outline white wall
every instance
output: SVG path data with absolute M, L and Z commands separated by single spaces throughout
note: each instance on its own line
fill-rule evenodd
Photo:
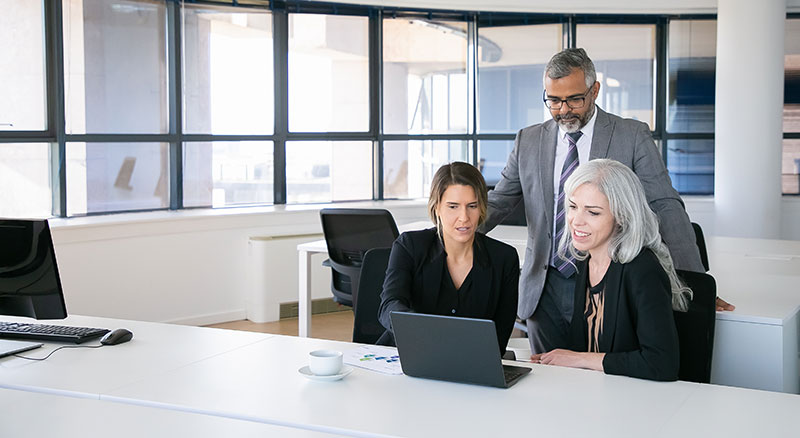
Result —
M 272 276 L 269 300 L 276 303 L 297 301 L 297 244 L 322 238 L 318 210 L 324 206 L 266 207 L 249 209 L 197 210 L 174 212 L 140 213 L 50 220 L 68 313 L 152 321 L 204 324 L 244 319 L 246 301 L 251 282 L 248 243 L 251 236 L 276 236 L 270 244 L 271 257 L 280 261 Z M 388 208 L 399 224 L 426 219 L 424 201 L 388 202 L 345 204 L 344 206 Z M 318 254 L 313 261 L 313 298 L 329 297 L 329 269 L 320 267 L 324 257 Z

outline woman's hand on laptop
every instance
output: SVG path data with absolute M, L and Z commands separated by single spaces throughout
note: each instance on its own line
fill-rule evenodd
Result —
M 531 361 L 537 363 L 569 367 L 590 369 L 603 371 L 603 359 L 606 353 L 598 353 L 576 352 L 570 350 L 560 349 L 556 349 L 549 352 L 541 354 L 535 354 L 531 356 Z

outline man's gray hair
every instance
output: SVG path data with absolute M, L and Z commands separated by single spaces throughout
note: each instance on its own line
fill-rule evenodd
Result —
M 571 75 L 575 69 L 581 70 L 584 74 L 587 88 L 591 87 L 596 81 L 596 74 L 594 65 L 592 61 L 588 56 L 583 48 L 568 48 L 554 55 L 549 61 L 545 69 L 545 76 L 554 79 L 558 79 Z
M 631 262 L 644 248 L 648 248 L 654 253 L 669 279 L 672 295 L 672 306 L 675 310 L 686 311 L 692 296 L 691 290 L 680 281 L 675 270 L 671 256 L 659 233 L 659 223 L 656 215 L 650 208 L 640 181 L 631 169 L 619 162 L 607 159 L 596 159 L 581 165 L 571 174 L 564 185 L 565 199 L 565 211 L 569 211 L 569 202 L 575 190 L 585 184 L 591 184 L 607 197 L 611 214 L 615 223 L 610 240 L 608 249 L 610 260 L 623 264 Z M 577 251 L 572 244 L 572 232 L 564 232 L 559 244 L 558 254 L 564 259 L 567 251 L 578 260 L 584 260 L 588 255 Z

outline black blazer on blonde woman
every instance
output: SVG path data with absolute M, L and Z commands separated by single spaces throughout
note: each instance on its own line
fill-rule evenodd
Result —
M 424 230 L 405 232 L 393 243 L 381 297 L 381 303 L 378 316 L 381 323 L 387 330 L 377 343 L 384 345 L 394 345 L 390 316 L 391 311 L 411 311 L 420 313 L 435 314 L 443 277 L 447 268 L 445 249 L 434 228 Z M 501 355 L 505 350 L 514 325 L 518 300 L 519 260 L 516 250 L 511 246 L 476 232 L 473 247 L 473 266 L 469 275 L 472 282 L 471 291 L 465 302 L 459 302 L 458 314 L 448 316 L 458 316 L 494 320 L 496 328 Z

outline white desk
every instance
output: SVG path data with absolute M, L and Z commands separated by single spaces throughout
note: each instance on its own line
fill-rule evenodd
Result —
M 23 391 L 0 389 L 0 410 L 3 414 L 0 423 L 0 436 L 12 438 L 34 438 L 49 437 L 72 438 L 172 438 L 185 437 L 208 438 L 234 437 L 249 438 L 276 437 L 297 438 L 333 438 L 343 436 L 281 426 L 149 407 L 103 401 L 95 399 L 77 398 Z
M 162 421 L 170 431 L 186 427 L 190 433 L 177 433 L 170 436 L 192 436 L 191 430 L 230 428 L 216 436 L 232 436 L 241 429 L 244 437 L 252 435 L 247 422 L 291 428 L 275 436 L 319 436 L 308 432 L 363 437 L 475 437 L 520 435 L 526 433 L 571 436 L 623 437 L 692 435 L 708 436 L 708 431 L 731 438 L 769 431 L 771 437 L 796 436 L 795 412 L 800 412 L 800 396 L 681 382 L 661 383 L 608 375 L 598 372 L 528 364 L 534 371 L 508 390 L 380 374 L 358 369 L 340 382 L 316 382 L 302 377 L 297 370 L 307 363 L 307 352 L 320 348 L 351 349 L 357 344 L 282 336 L 261 337 L 259 341 L 241 344 L 240 332 L 178 327 L 198 347 L 220 343 L 235 346 L 213 354 L 194 355 L 191 348 L 165 349 L 163 355 L 152 355 L 176 327 L 153 323 L 136 323 L 134 342 L 96 350 L 75 350 L 79 355 L 63 356 L 50 367 L 29 367 L 25 374 L 29 395 L 0 389 L 0 410 L 5 402 L 16 408 L 22 403 L 35 404 L 44 397 L 53 409 L 52 418 L 66 429 L 58 436 L 73 436 L 71 431 L 96 426 L 83 421 L 72 425 L 71 414 L 78 415 L 87 406 L 115 420 L 111 424 L 126 426 L 146 437 L 152 425 Z M 95 374 L 70 374 L 70 398 L 53 395 L 65 387 L 49 375 L 61 368 L 71 370 L 73 363 L 85 365 L 91 359 Z M 137 377 L 120 379 L 114 367 L 134 353 L 148 358 Z M 21 411 L 27 418 L 37 418 L 32 408 Z M 0 365 L 14 363 L 22 359 L 3 358 Z M 20 429 L 16 420 L 8 422 L 12 431 Z M 270 436 L 270 430 L 256 427 L 252 429 Z M 48 424 L 37 425 L 40 431 L 47 432 Z M 163 362 L 180 365 L 173 368 L 161 366 Z M 124 324 L 103 320 L 115 327 Z M 61 351 L 39 366 L 60 356 Z M 91 355 L 98 351 L 107 353 L 101 356 Z M 0 431 L 7 422 L 0 421 Z
M 718 295 L 737 306 L 734 312 L 717 312 L 714 357 L 712 367 L 712 383 L 794 393 L 800 392 L 800 369 L 798 362 L 800 321 L 800 241 L 794 241 L 719 237 L 711 236 L 707 240 L 711 271 L 717 282 Z M 310 298 L 308 261 L 312 253 L 326 253 L 327 249 L 324 239 L 299 245 L 300 267 L 300 287 L 298 297 L 300 305 L 299 336 L 310 336 Z M 488 235 L 514 246 L 523 261 L 527 240 L 527 227 L 513 226 L 498 226 Z M 428 223 L 417 222 L 401 226 L 402 231 L 427 227 Z
M 107 328 L 127 328 L 134 333 L 133 340 L 127 343 L 93 349 L 62 349 L 45 361 L 31 361 L 13 357 L 0 358 L 0 387 L 13 389 L 34 390 L 75 396 L 92 395 L 174 369 L 244 346 L 262 341 L 272 336 L 268 334 L 186 326 L 79 316 L 71 316 L 64 320 L 59 320 L 55 324 Z M 32 357 L 43 357 L 59 345 L 47 344 L 43 347 L 22 354 Z M 26 318 L 4 317 L 3 320 L 32 321 Z M 97 345 L 96 341 L 85 345 Z
M 301 377 L 296 370 L 306 364 L 308 351 L 320 348 L 350 349 L 354 344 L 314 339 L 276 336 L 263 342 L 246 346 L 103 394 L 100 399 L 137 403 L 152 403 L 184 410 L 358 436 L 440 437 L 445 436 L 476 437 L 520 435 L 524 430 L 538 435 L 618 437 L 669 436 L 676 431 L 691 432 L 695 425 L 714 424 L 716 435 L 745 436 L 765 423 L 775 427 L 777 436 L 795 436 L 794 417 L 785 414 L 800 409 L 800 397 L 682 382 L 661 383 L 607 375 L 598 372 L 528 364 L 534 371 L 508 390 L 378 374 L 357 368 L 351 375 L 339 382 L 314 382 Z M 716 417 L 696 412 L 692 406 L 703 412 L 705 401 L 724 397 L 730 410 L 716 410 Z M 731 426 L 728 417 L 736 417 L 741 428 Z

